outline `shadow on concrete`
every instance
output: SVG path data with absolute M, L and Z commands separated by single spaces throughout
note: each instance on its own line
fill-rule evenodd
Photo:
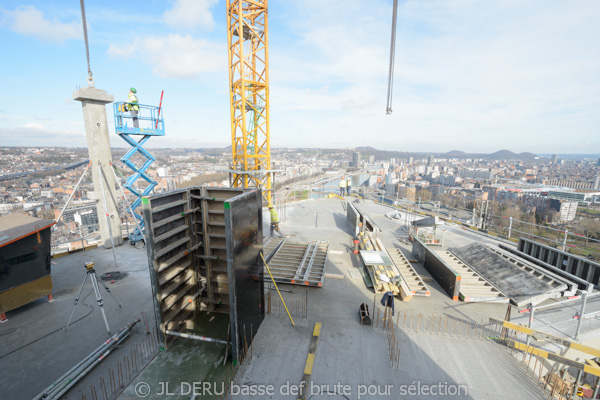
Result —
M 347 223 L 346 215 L 341 213 L 334 213 L 333 215 L 336 226 L 338 228 L 353 237 L 353 233 L 349 226 L 348 221 Z

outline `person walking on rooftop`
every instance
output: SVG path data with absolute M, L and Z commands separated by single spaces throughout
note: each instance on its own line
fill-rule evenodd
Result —
M 128 110 L 129 110 L 132 117 L 133 123 L 133 127 L 138 128 L 139 128 L 139 124 L 138 115 L 139 110 L 138 99 L 136 95 L 137 92 L 135 88 L 131 87 L 129 92 L 128 99 Z
M 339 184 L 340 194 L 340 195 L 342 198 L 345 194 L 346 185 L 346 181 L 344 177 L 343 176 Z
M 346 184 L 346 188 L 347 196 L 350 196 L 350 193 L 352 185 L 350 177 L 348 177 Z
M 277 213 L 273 206 L 269 206 L 268 208 L 270 213 L 270 222 L 271 220 L 270 229 L 270 236 L 274 236 L 274 232 L 277 231 L 279 236 L 283 236 L 280 231 L 279 226 L 279 218 Z

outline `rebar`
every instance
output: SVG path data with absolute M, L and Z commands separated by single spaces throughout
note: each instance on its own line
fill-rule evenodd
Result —
M 108 395 L 106 389 L 105 381 L 103 377 L 100 377 L 100 386 L 102 390 L 103 395 L 105 400 L 108 400 Z
M 90 386 L 92 399 L 95 400 L 97 400 L 97 396 L 95 386 L 91 385 Z
M 109 382 L 110 386 L 111 394 L 114 394 L 116 390 L 115 391 L 114 379 L 113 372 L 111 368 L 109 368 Z
M 536 360 L 532 369 L 531 378 L 532 376 L 532 379 L 535 374 L 536 369 L 538 364 L 539 358 L 539 354 L 536 355 Z

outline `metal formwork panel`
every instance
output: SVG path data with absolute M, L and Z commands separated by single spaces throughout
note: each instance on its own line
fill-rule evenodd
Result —
M 224 205 L 227 200 L 244 193 L 243 188 L 202 187 L 202 192 L 204 239 L 204 270 L 207 280 L 208 310 L 223 313 L 230 313 L 230 289 L 228 285 L 228 278 L 226 232 L 225 210 Z
M 351 203 L 347 202 L 346 209 L 346 214 L 347 221 L 355 237 L 359 235 L 360 230 L 359 225 L 360 220 L 359 222 L 360 217 L 358 212 L 354 206 Z
M 148 254 L 156 320 L 159 327 L 159 337 L 160 345 L 165 347 L 178 337 L 171 333 L 165 341 L 167 331 L 180 332 L 193 328 L 193 321 L 197 310 L 230 314 L 234 308 L 229 305 L 236 287 L 231 284 L 230 279 L 228 236 L 239 234 L 237 225 L 229 223 L 225 216 L 225 207 L 229 199 L 239 198 L 245 191 L 239 188 L 191 187 L 143 198 L 144 217 L 147 223 L 146 240 Z M 237 200 L 238 207 L 245 203 L 247 209 L 262 213 L 262 204 L 247 200 Z M 262 251 L 262 219 L 255 223 L 254 229 L 261 234 L 258 245 L 251 249 L 257 252 Z M 245 315 L 250 312 L 243 307 L 253 304 L 245 300 L 242 304 L 241 320 L 245 321 Z M 253 196 L 262 200 L 260 192 L 250 192 L 249 199 Z M 262 274 L 262 264 L 258 265 Z M 254 320 L 248 323 L 253 326 Z
M 165 330 L 177 331 L 191 326 L 193 315 L 198 306 L 197 301 L 203 290 L 201 282 L 194 267 L 193 253 L 195 249 L 199 246 L 194 237 L 192 228 L 194 212 L 191 207 L 189 190 L 179 190 L 149 197 L 144 197 L 142 201 L 144 217 L 146 222 L 146 244 L 150 267 L 150 272 L 156 321 L 160 328 L 159 333 L 159 341 L 162 348 L 176 339 L 171 335 L 166 342 L 165 337 Z
M 234 361 L 239 361 L 244 355 L 256 334 L 265 316 L 264 279 L 263 264 L 260 254 L 262 250 L 262 198 L 261 191 L 257 190 L 241 194 L 224 202 L 224 212 L 226 233 L 227 264 L 229 291 L 230 317 L 231 326 L 232 356 Z
M 269 267 L 276 283 L 293 284 L 311 286 L 322 287 L 324 280 L 324 275 L 328 252 L 329 244 L 326 242 L 314 242 L 310 243 L 296 242 L 292 242 L 285 240 L 269 261 Z

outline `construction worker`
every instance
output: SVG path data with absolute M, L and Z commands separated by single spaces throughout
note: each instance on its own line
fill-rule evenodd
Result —
M 273 206 L 269 206 L 270 218 L 271 223 L 270 226 L 270 236 L 274 236 L 274 232 L 277 231 L 280 237 L 281 236 L 282 236 L 280 231 L 279 228 L 279 218 L 277 213 Z
M 346 181 L 344 177 L 343 176 L 339 184 L 340 194 L 340 195 L 342 198 L 345 194 L 346 184 L 347 186 Z
M 139 128 L 138 114 L 139 110 L 138 99 L 136 95 L 137 92 L 135 88 L 131 87 L 128 96 L 128 109 L 132 117 L 133 123 L 133 127 L 138 128 Z
M 348 177 L 346 184 L 346 191 L 348 196 L 350 196 L 350 193 L 352 185 L 350 177 Z

